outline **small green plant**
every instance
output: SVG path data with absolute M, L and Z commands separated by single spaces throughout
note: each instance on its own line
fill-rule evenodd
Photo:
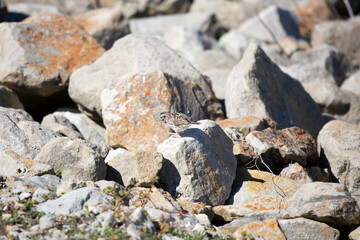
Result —
M 60 169 L 59 169 L 55 171 L 55 175 L 56 175 L 60 177 L 62 177 L 62 173 Z

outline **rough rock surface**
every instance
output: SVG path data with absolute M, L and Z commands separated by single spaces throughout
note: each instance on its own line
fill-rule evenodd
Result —
M 158 173 L 162 167 L 163 163 L 163 158 L 160 153 L 148 152 L 139 150 L 135 152 L 127 152 L 119 154 L 106 163 L 111 167 L 118 171 L 121 177 L 123 184 L 127 187 L 130 185 L 136 186 L 149 187 L 157 182 L 157 177 Z M 107 176 L 107 178 L 111 178 L 111 176 Z
M 227 203 L 233 205 L 241 204 L 258 197 L 270 197 L 279 198 L 282 196 L 290 196 L 295 193 L 298 188 L 299 188 L 300 184 L 294 181 L 287 178 L 277 176 L 270 173 L 256 170 L 248 170 L 244 168 L 238 168 L 235 180 L 234 181 L 232 189 L 232 193 Z
M 93 61 L 104 53 L 104 49 L 79 25 L 69 18 L 61 15 L 49 14 L 42 14 L 31 17 L 20 23 L 2 23 L 0 26 L 0 45 L 7 49 L 0 54 L 8 61 L 1 61 L 0 66 L 0 83 L 13 89 L 30 95 L 49 96 L 66 88 L 68 83 L 69 77 L 74 70 Z
M 198 71 L 192 65 L 182 58 L 158 39 L 144 35 L 138 35 L 130 34 L 118 40 L 112 48 L 90 66 L 83 67 L 74 72 L 70 78 L 69 93 L 73 101 L 77 103 L 80 108 L 92 114 L 92 117 L 101 116 L 101 105 L 100 96 L 103 89 L 112 81 L 120 81 L 125 75 L 139 73 L 149 73 L 159 71 L 169 74 L 187 84 L 198 84 L 203 91 L 207 100 L 208 111 L 212 119 L 222 118 L 223 116 L 220 103 L 216 99 L 211 87 Z
M 106 173 L 106 166 L 104 160 L 107 152 L 103 152 L 104 150 L 83 140 L 72 140 L 66 137 L 60 137 L 48 141 L 34 160 L 38 162 L 44 163 L 52 166 L 55 171 L 61 171 L 62 178 L 72 181 L 91 180 L 93 181 L 105 179 Z
M 278 219 L 278 223 L 285 235 L 287 240 L 306 240 L 310 239 L 317 240 L 338 240 L 340 237 L 340 231 L 324 223 L 319 222 L 305 218 L 297 218 L 293 219 Z
M 360 44 L 357 38 L 360 33 L 360 17 L 355 18 L 350 20 L 344 20 L 328 21 L 322 22 L 316 25 L 312 34 L 311 40 L 311 44 L 314 46 L 324 43 L 334 46 L 340 50 L 346 53 L 351 57 L 357 60 L 358 64 L 360 60 Z
M 41 175 L 48 173 L 49 174 L 53 174 L 54 172 L 53 168 L 49 165 L 41 163 L 36 162 L 31 159 L 21 156 L 11 150 L 1 151 L 0 154 L 1 163 L 0 170 L 0 175 L 9 177 L 13 176 L 26 177 L 26 178 L 34 176 Z
M 208 120 L 201 120 L 199 125 L 194 125 L 183 133 L 182 137 L 171 137 L 158 146 L 158 152 L 162 153 L 165 160 L 163 169 L 160 175 L 160 183 L 164 184 L 165 189 L 180 200 L 197 202 L 200 201 L 214 205 L 223 204 L 230 194 L 232 184 L 235 177 L 236 165 L 236 160 L 232 152 L 232 142 L 215 122 Z
M 187 83 L 171 75 L 160 72 L 153 73 L 143 74 L 128 75 L 111 85 L 107 86 L 102 95 L 103 120 L 106 127 L 106 138 L 110 147 L 123 147 L 131 151 L 138 149 L 152 151 L 156 150 L 157 146 L 167 138 L 169 133 L 168 129 L 162 125 L 159 119 L 160 112 L 183 112 L 190 116 L 194 121 L 208 118 L 205 95 L 199 86 L 195 84 Z
M 51 114 L 49 114 L 43 118 L 42 123 L 41 121 L 42 126 L 46 127 L 52 130 L 61 136 L 65 136 L 75 140 L 76 139 L 84 139 L 83 137 L 75 125 L 74 125 L 65 117 L 61 115 Z
M 348 73 L 352 71 L 352 63 L 347 59 L 345 55 L 334 47 L 325 44 L 321 44 L 306 52 L 297 52 L 292 55 L 291 60 L 291 64 L 281 69 L 294 78 L 301 82 L 301 83 L 305 89 L 318 104 L 322 112 L 326 112 L 334 114 L 343 114 L 349 109 L 350 101 L 338 87 L 343 81 Z
M 85 206 L 89 207 L 94 206 L 100 204 L 107 205 L 110 203 L 106 199 L 110 198 L 103 193 L 102 193 L 100 189 L 93 187 L 83 187 L 68 193 L 57 199 L 53 200 L 49 200 L 43 203 L 39 204 L 36 208 L 38 211 L 42 211 L 46 213 L 52 213 L 56 214 L 69 215 L 78 211 L 85 209 Z
M 78 23 L 84 27 L 86 31 L 90 33 L 97 41 L 98 43 L 106 49 L 110 49 L 113 45 L 115 41 L 124 36 L 130 33 L 129 26 L 122 13 L 121 8 L 117 7 L 111 8 L 103 8 L 95 9 L 91 11 L 84 13 L 76 17 L 75 19 Z
M 11 150 L 20 156 L 32 159 L 39 153 L 41 149 L 49 140 L 58 136 L 52 131 L 43 127 L 38 123 L 34 121 L 30 115 L 23 110 L 18 109 L 6 108 L 0 107 L 0 151 Z
M 355 225 L 360 223 L 360 211 L 356 201 L 352 198 L 344 185 L 337 183 L 330 183 L 315 182 L 311 183 L 302 184 L 293 195 L 283 201 L 283 208 L 280 215 L 284 218 L 304 217 L 321 221 L 326 223 L 338 225 Z
M 325 182 L 329 182 L 330 180 L 330 173 L 328 169 L 324 169 L 317 166 L 304 167 L 297 163 L 291 163 L 280 172 L 279 176 L 289 178 L 298 182 L 304 183 L 318 181 Z
M 316 137 L 322 126 L 322 120 L 318 106 L 303 88 L 300 83 L 290 77 L 282 72 L 277 65 L 275 65 L 257 45 L 251 44 L 246 51 L 242 60 L 235 66 L 228 79 L 227 92 L 225 103 L 227 110 L 227 114 L 229 118 L 251 116 L 264 117 L 268 117 L 278 123 L 281 128 L 289 127 L 295 125 L 308 130 L 313 137 Z
M 297 127 L 293 127 L 280 130 L 266 129 L 262 131 L 253 131 L 247 135 L 245 139 L 248 144 L 254 149 L 256 153 L 262 155 L 266 163 L 269 163 L 269 167 L 274 171 L 278 170 L 280 164 L 285 165 L 291 162 L 296 162 L 303 166 L 314 165 L 318 165 L 318 159 L 315 140 L 309 133 Z M 266 158 L 277 159 L 277 162 L 268 161 Z M 278 153 L 278 157 L 274 156 Z
M 255 236 L 259 235 L 265 239 L 272 239 L 285 240 L 287 239 L 281 229 L 276 219 L 269 219 L 259 222 L 253 222 L 238 228 L 235 232 L 234 235 L 235 237 L 239 237 L 243 236 L 243 232 L 246 232 L 246 234 L 251 234 Z
M 360 200 L 360 189 L 359 185 L 360 181 L 360 164 L 358 160 L 360 157 L 360 126 L 336 120 L 337 121 L 331 121 L 325 125 L 318 135 L 318 149 L 320 154 L 327 159 L 330 169 L 339 182 L 346 186 L 353 197 L 358 201 Z
M 275 42 L 280 40 L 286 37 L 292 37 L 296 39 L 300 38 L 297 20 L 295 15 L 291 12 L 273 5 L 263 10 L 257 15 L 247 20 L 240 25 L 239 30 L 245 34 L 249 36 L 265 42 Z

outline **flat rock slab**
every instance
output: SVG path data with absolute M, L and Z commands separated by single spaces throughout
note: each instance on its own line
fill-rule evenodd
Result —
M 158 146 L 158 152 L 162 153 L 165 160 L 163 169 L 160 174 L 160 183 L 164 189 L 181 201 L 187 201 L 204 202 L 213 205 L 223 204 L 230 194 L 232 184 L 235 177 L 236 165 L 236 160 L 232 152 L 232 142 L 218 125 L 214 121 L 208 120 L 201 120 L 196 125 L 194 124 L 188 129 L 181 133 L 181 137 L 172 136 Z
M 36 95 L 45 97 L 67 88 L 69 77 L 74 70 L 81 66 L 89 64 L 104 53 L 104 49 L 78 24 L 70 18 L 61 15 L 49 14 L 42 14 L 27 18 L 26 20 L 20 23 L 2 23 L 0 26 L 0 45 L 3 46 L 1 54 L 8 61 L 1 61 L 0 66 L 0 83 L 18 91 L 31 95 Z
M 299 82 L 282 72 L 278 66 L 272 62 L 260 47 L 254 44 L 250 44 L 245 53 L 241 61 L 235 66 L 228 79 L 227 90 L 225 101 L 227 112 L 229 118 L 252 116 L 263 118 L 267 117 L 279 124 L 280 128 L 295 126 L 305 129 L 314 137 L 316 137 L 323 124 L 321 115 L 318 106 L 304 89 Z
M 161 112 L 186 112 L 194 121 L 208 117 L 206 107 L 206 100 L 205 95 L 201 88 L 196 84 L 186 83 L 179 79 L 171 75 L 160 72 L 153 72 L 155 73 L 128 75 L 126 76 L 112 86 L 108 86 L 102 93 L 103 120 L 106 127 L 106 138 L 110 147 L 123 147 L 131 151 L 139 149 L 146 151 L 156 151 L 157 146 L 168 137 L 169 131 L 160 121 L 159 116 Z
M 244 168 L 238 168 L 235 180 L 234 179 L 232 194 L 226 204 L 234 204 L 234 205 L 242 203 L 249 201 L 254 198 L 261 196 L 266 197 L 275 197 L 273 198 L 281 197 L 290 196 L 294 194 L 301 184 L 293 180 L 286 178 L 277 176 L 270 173 L 256 170 L 248 170 Z
M 281 216 L 284 218 L 304 217 L 321 221 L 326 223 L 338 225 L 355 225 L 360 223 L 360 211 L 356 201 L 352 198 L 344 185 L 337 183 L 330 183 L 314 182 L 312 183 L 308 183 L 301 185 L 295 193 L 284 201 L 284 207 L 281 212 Z
M 252 218 L 258 220 L 269 218 L 281 218 L 280 212 L 283 207 L 283 200 L 280 196 L 276 197 L 272 196 L 259 196 L 251 199 L 251 200 L 237 204 L 231 205 L 227 205 L 215 206 L 213 209 L 216 218 L 227 221 L 231 221 L 235 219 L 248 218 Z
M 315 240 L 338 240 L 340 237 L 340 231 L 324 223 L 323 223 L 305 218 L 296 218 L 294 219 L 279 219 L 278 222 L 279 225 L 285 235 L 287 240 L 306 240 L 310 239 Z
M 110 203 L 109 201 L 110 197 L 101 192 L 100 188 L 90 187 L 84 187 L 70 192 L 57 199 L 53 200 L 49 200 L 36 206 L 36 210 L 41 212 L 58 214 L 67 215 L 83 210 L 85 210 L 85 206 L 89 207 L 98 205 L 99 204 L 105 207 L 110 207 Z
M 338 181 L 346 186 L 353 197 L 358 201 L 360 200 L 360 189 L 359 185 L 360 181 L 360 126 L 337 120 L 335 121 L 331 121 L 325 125 L 318 135 L 318 150 L 326 159 L 334 176 L 338 179 Z

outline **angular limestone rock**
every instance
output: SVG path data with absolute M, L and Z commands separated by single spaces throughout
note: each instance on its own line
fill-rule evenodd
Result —
M 165 160 L 164 166 L 160 174 L 160 184 L 162 184 L 164 189 L 182 201 L 187 201 L 204 202 L 213 205 L 218 205 L 223 204 L 230 194 L 232 184 L 235 177 L 236 165 L 236 160 L 232 152 L 232 142 L 223 131 L 215 122 L 208 120 L 201 120 L 198 125 L 193 125 L 188 129 L 179 137 L 173 136 L 168 139 L 158 146 L 158 152 L 162 153 Z

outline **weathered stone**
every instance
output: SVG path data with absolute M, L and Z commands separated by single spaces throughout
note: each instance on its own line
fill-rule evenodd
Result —
M 304 217 L 317 220 L 334 225 L 355 225 L 360 223 L 360 211 L 356 201 L 352 198 L 344 185 L 337 183 L 330 183 L 314 182 L 312 183 L 308 183 L 301 185 L 293 195 L 285 199 L 283 203 L 284 207 L 281 212 L 281 216 L 284 218 L 289 218 Z
M 131 151 L 138 149 L 149 151 L 154 151 L 158 145 L 168 137 L 169 130 L 163 126 L 159 119 L 160 113 L 169 111 L 184 112 L 194 120 L 209 118 L 206 111 L 206 99 L 204 93 L 198 85 L 184 82 L 171 75 L 165 74 L 161 72 L 153 72 L 155 73 L 128 75 L 112 85 L 110 85 L 103 91 L 102 96 L 103 120 L 106 127 L 106 136 L 109 146 L 114 147 L 123 147 Z
M 149 216 L 142 207 L 138 207 L 129 217 L 131 222 L 129 225 L 126 229 L 127 233 L 134 239 L 141 239 L 141 236 L 143 231 L 148 232 L 151 234 L 155 233 L 155 228 L 154 224 Z
M 208 111 L 212 119 L 222 118 L 223 116 L 220 103 L 216 99 L 214 94 L 208 82 L 202 76 L 192 65 L 182 58 L 158 39 L 144 35 L 137 35 L 131 34 L 120 39 L 114 44 L 113 48 L 108 51 L 92 65 L 80 68 L 71 75 L 69 89 L 70 96 L 80 107 L 84 111 L 91 113 L 93 117 L 101 116 L 101 107 L 100 96 L 103 89 L 112 81 L 116 81 L 121 82 L 125 75 L 134 74 L 142 74 L 160 71 L 167 73 L 173 77 L 178 79 L 186 84 L 193 85 L 198 84 L 203 91 L 207 100 Z
M 244 232 L 247 234 L 251 234 L 255 236 L 261 235 L 260 236 L 264 239 L 272 239 L 285 240 L 287 239 L 281 229 L 276 219 L 268 219 L 263 221 L 250 223 L 237 229 L 234 234 L 234 238 L 235 237 L 239 238 L 242 237 Z
M 0 107 L 0 151 L 10 150 L 23 157 L 33 159 L 40 151 L 43 146 L 51 139 L 57 137 L 57 134 L 56 134 L 50 130 L 44 128 L 38 123 L 32 120 L 32 117 L 24 111 L 19 109 L 6 108 Z
M 48 128 L 52 130 L 61 136 L 65 136 L 70 138 L 74 140 L 77 139 L 84 139 L 82 135 L 76 127 L 76 126 L 71 123 L 67 118 L 61 115 L 51 114 L 49 114 L 44 117 L 41 123 L 43 126 Z
M 270 127 L 272 129 L 279 129 L 279 126 L 273 121 L 268 118 L 261 118 L 250 116 L 249 117 L 237 118 L 228 119 L 220 120 L 216 121 L 219 126 L 224 130 L 229 128 L 238 130 L 242 132 L 245 136 L 251 132 L 254 131 L 260 131 L 265 130 L 265 129 Z
M 63 179 L 70 181 L 90 180 L 95 181 L 105 179 L 106 173 L 106 166 L 103 160 L 108 152 L 102 152 L 103 149 L 85 141 L 77 139 L 76 141 L 66 137 L 60 137 L 58 138 L 52 139 L 46 143 L 34 160 L 43 163 L 51 165 L 55 171 L 61 171 Z
M 106 163 L 110 166 L 119 172 L 123 183 L 127 188 L 129 185 L 136 186 L 149 187 L 157 182 L 157 177 L 158 173 L 162 167 L 163 163 L 163 158 L 160 153 L 152 152 L 148 152 L 141 150 L 133 152 L 126 152 L 122 154 L 119 154 Z M 111 176 L 107 176 L 107 178 L 111 178 Z
M 34 176 L 42 175 L 47 173 L 52 174 L 54 173 L 54 169 L 49 165 L 36 162 L 28 158 L 19 155 L 13 151 L 9 150 L 4 151 L 0 152 L 1 165 L 0 166 L 0 175 L 9 177 L 12 176 L 24 177 L 26 178 Z
M 212 50 L 207 50 L 200 53 L 198 55 L 194 61 L 193 64 L 200 72 L 208 77 L 211 83 L 213 91 L 214 91 L 215 95 L 218 99 L 224 99 L 226 91 L 226 83 L 228 76 L 236 62 L 235 60 L 222 50 L 216 49 L 210 49 Z
M 129 26 L 122 13 L 121 8 L 117 7 L 111 8 L 101 8 L 90 11 L 82 14 L 76 17 L 75 19 L 78 23 L 84 27 L 86 31 L 90 33 L 97 41 L 98 43 L 106 49 L 110 49 L 113 45 L 116 40 L 130 33 Z
M 264 197 L 269 198 L 273 197 L 274 199 L 283 197 L 290 196 L 296 192 L 300 185 L 299 183 L 290 179 L 282 177 L 277 176 L 270 173 L 256 170 L 248 170 L 244 168 L 238 168 L 237 172 L 236 177 L 233 184 L 232 194 L 226 204 L 238 205 L 249 201 L 258 197 Z
M 282 72 L 277 65 L 275 65 L 257 45 L 251 44 L 247 49 L 242 60 L 235 66 L 228 79 L 227 86 L 227 95 L 225 101 L 228 118 L 255 116 L 262 118 L 267 117 L 278 123 L 281 128 L 284 128 L 296 125 L 309 131 L 312 136 L 316 137 L 322 125 L 322 118 L 319 109 L 317 105 L 303 88 L 300 83 Z
M 348 20 L 342 20 L 330 21 L 322 22 L 316 25 L 312 34 L 311 40 L 311 44 L 314 46 L 324 43 L 335 46 L 335 47 L 349 55 L 352 59 L 356 59 L 359 64 L 360 60 L 360 44 L 357 40 L 360 33 L 360 17 L 356 17 L 356 18 Z
M 291 163 L 280 172 L 279 176 L 288 178 L 294 180 L 298 182 L 304 183 L 318 181 L 325 182 L 329 182 L 330 178 L 330 174 L 329 170 L 325 168 L 325 169 L 316 166 L 308 167 L 304 168 L 304 167 L 297 163 Z
M 71 109 L 59 109 L 58 111 L 54 112 L 54 115 L 58 115 L 66 117 L 79 131 L 84 138 L 86 140 L 94 144 L 98 145 L 102 147 L 106 147 L 107 146 L 105 138 L 105 128 L 101 125 L 100 125 L 91 119 L 83 113 L 81 113 L 77 110 Z
M 20 23 L 1 23 L 0 28 L 1 37 L 0 44 L 5 48 L 1 55 L 8 61 L 1 61 L 0 70 L 0 83 L 9 87 L 17 91 L 32 95 L 36 95 L 46 97 L 65 89 L 68 84 L 69 77 L 74 70 L 79 67 L 90 63 L 103 54 L 104 50 L 82 27 L 69 18 L 64 16 L 52 14 L 42 14 L 31 17 Z
M 59 177 L 55 175 L 44 174 L 46 175 L 38 176 L 33 176 L 29 178 L 17 177 L 8 177 L 7 180 L 7 184 L 13 193 L 17 193 L 28 192 L 32 193 L 36 191 L 38 189 L 45 189 L 54 192 L 60 183 L 60 177 Z
M 319 153 L 323 155 L 326 159 L 332 172 L 339 182 L 346 186 L 353 197 L 358 201 L 360 201 L 360 165 L 359 161 L 360 157 L 360 126 L 336 120 L 337 121 L 331 121 L 325 125 L 318 135 L 318 147 Z
M 253 131 L 247 135 L 245 139 L 248 144 L 255 149 L 255 152 L 262 155 L 264 162 L 275 172 L 280 172 L 282 166 L 293 162 L 298 162 L 301 166 L 318 165 L 318 160 L 317 147 L 314 138 L 306 131 L 297 127 L 293 127 L 280 130 L 273 130 L 269 128 L 262 131 Z
M 183 210 L 182 206 L 175 200 L 170 196 L 170 194 L 161 189 L 155 187 L 147 188 L 133 187 L 130 192 L 132 196 L 132 197 L 129 202 L 132 205 L 138 206 L 138 207 L 142 206 L 146 209 L 151 208 L 155 208 L 164 210 L 170 212 L 182 212 Z
M 327 225 L 327 224 L 308 219 L 304 218 L 296 218 L 294 219 L 278 219 L 278 223 L 284 234 L 287 240 L 306 240 L 310 239 L 315 240 L 338 240 L 340 237 L 340 231 Z
M 194 0 L 189 11 L 194 12 L 212 12 L 216 14 L 216 18 L 218 21 L 219 27 L 227 29 L 232 29 L 237 27 L 244 21 L 248 18 L 254 16 L 257 12 L 263 8 L 263 5 L 256 2 L 247 1 L 215 0 Z
M 353 73 L 350 77 L 345 80 L 344 81 L 341 86 L 340 88 L 343 90 L 349 91 L 354 93 L 355 94 L 360 95 L 360 71 L 356 71 L 358 72 Z
M 11 89 L 4 86 L 0 86 L 0 105 L 1 107 L 10 108 L 24 109 L 24 107 L 22 103 L 20 101 L 17 95 Z
M 89 207 L 97 205 L 101 205 L 105 207 L 110 208 L 110 203 L 109 201 L 110 197 L 102 193 L 100 189 L 92 187 L 85 187 L 70 192 L 66 194 L 61 197 L 54 200 L 49 200 L 43 203 L 38 204 L 36 207 L 36 211 L 42 211 L 46 213 L 50 213 L 66 215 L 80 211 L 85 209 L 86 206 Z
M 302 38 L 309 40 L 311 39 L 311 35 L 315 25 L 320 22 L 322 21 L 329 20 L 333 19 L 335 17 L 329 5 L 325 1 L 313 0 L 299 6 L 295 9 L 294 8 L 294 13 L 297 17 L 297 18 L 299 25 L 299 31 Z
M 253 37 L 261 41 L 270 42 L 275 42 L 280 40 L 286 37 L 292 37 L 296 39 L 300 39 L 299 28 L 298 23 L 295 15 L 291 12 L 273 5 L 263 10 L 257 15 L 249 19 L 240 25 L 239 30 L 248 36 Z
M 210 37 L 204 33 L 197 29 L 181 26 L 174 26 L 164 33 L 163 37 L 166 44 L 190 62 L 193 63 L 199 54 L 208 49 L 219 48 L 216 40 Z
M 317 103 L 322 111 L 335 114 L 343 114 L 349 109 L 350 101 L 342 91 L 340 91 L 338 87 L 344 79 L 351 64 L 345 56 L 335 48 L 325 44 L 321 44 L 309 51 L 303 52 L 295 52 L 291 58 L 292 64 L 281 69 L 294 78 L 301 82 L 304 88 Z
M 236 160 L 232 152 L 232 142 L 215 122 L 208 120 L 201 120 L 198 125 L 194 125 L 183 132 L 182 137 L 171 137 L 158 146 L 158 152 L 162 153 L 165 160 L 164 166 L 160 174 L 160 184 L 164 185 L 164 189 L 182 201 L 187 201 L 204 202 L 213 205 L 223 204 L 230 194 L 232 184 L 235 177 L 236 165 Z
M 214 15 L 213 13 L 203 12 L 196 12 L 194 13 L 189 13 L 168 15 L 151 17 L 142 18 L 138 18 L 129 20 L 130 29 L 132 33 L 138 33 L 162 36 L 166 32 L 173 27 L 176 26 L 190 27 L 194 29 L 199 30 L 203 32 L 209 32 L 212 26 Z
M 183 209 L 189 213 L 194 215 L 205 214 L 211 221 L 214 217 L 214 214 L 210 205 L 206 205 L 203 203 L 194 202 L 184 201 L 178 201 L 178 202 Z

